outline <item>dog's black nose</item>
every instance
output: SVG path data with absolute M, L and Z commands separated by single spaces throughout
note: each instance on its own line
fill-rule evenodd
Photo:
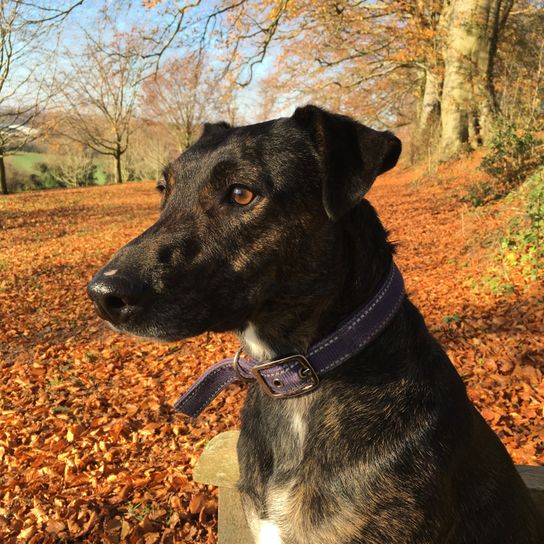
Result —
M 141 311 L 145 289 L 145 284 L 137 280 L 117 275 L 110 275 L 106 272 L 97 274 L 87 286 L 87 293 L 94 303 L 98 314 L 103 318 L 114 324 L 120 324 L 124 322 Z

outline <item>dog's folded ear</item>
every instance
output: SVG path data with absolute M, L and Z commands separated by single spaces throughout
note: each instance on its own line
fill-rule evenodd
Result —
M 230 124 L 224 121 L 221 121 L 216 123 L 204 123 L 202 132 L 200 136 L 201 140 L 213 137 L 225 132 L 227 130 L 233 128 Z
M 380 132 L 365 126 L 346 116 L 331 113 L 312 105 L 301 108 L 297 108 L 293 116 L 294 121 L 302 128 L 308 132 L 322 163 L 325 179 L 323 183 L 323 201 L 326 212 L 331 219 L 337 220 L 363 199 L 377 176 L 395 166 L 401 151 L 401 141 L 389 132 Z

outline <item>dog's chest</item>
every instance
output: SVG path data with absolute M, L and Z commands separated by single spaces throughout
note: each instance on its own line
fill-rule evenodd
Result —
M 313 401 L 311 396 L 277 400 L 268 399 L 256 389 L 250 394 L 242 428 L 243 453 L 241 460 L 241 469 L 243 485 L 249 492 L 244 501 L 244 508 L 248 521 L 257 544 L 282 544 L 293 541 L 292 534 L 296 526 L 293 514 L 300 511 L 300 495 L 295 491 L 300 490 L 304 480 L 303 467 L 304 454 L 309 430 L 309 411 Z M 256 328 L 250 324 L 242 333 L 245 349 L 253 357 L 260 360 L 272 359 L 275 355 L 272 349 L 260 339 Z M 263 459 L 268 455 L 270 460 L 263 464 Z
M 252 482 L 252 491 L 258 495 L 258 500 L 246 502 L 246 515 L 257 544 L 285 544 L 285 542 L 293 542 L 291 535 L 298 525 L 292 517 L 295 512 L 300 512 L 301 500 L 299 493 L 304 484 L 303 468 L 305 443 L 307 439 L 308 428 L 305 413 L 309 404 L 307 400 L 293 399 L 282 402 L 281 415 L 275 410 L 275 416 L 268 418 L 259 430 L 263 439 L 266 433 L 271 439 L 269 446 L 272 457 L 272 464 L 263 469 L 258 453 L 253 450 L 246 453 L 246 465 L 242 471 L 243 477 Z

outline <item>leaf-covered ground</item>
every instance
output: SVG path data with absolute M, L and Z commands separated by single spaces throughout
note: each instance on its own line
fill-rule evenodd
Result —
M 219 397 L 197 422 L 172 412 L 172 404 L 189 383 L 211 363 L 234 352 L 238 345 L 231 335 L 206 335 L 177 344 L 155 344 L 112 333 L 96 316 L 85 294 L 85 283 L 115 250 L 155 220 L 159 201 L 150 182 L 129 185 L 30 193 L 0 199 L 0 542 L 216 542 L 216 490 L 192 482 L 192 468 L 206 441 L 221 431 L 238 427 L 238 415 L 244 394 L 238 385 Z M 495 213 L 476 213 L 460 201 L 464 176 L 474 164 L 444 167 L 438 180 L 418 180 L 418 172 L 402 171 L 380 179 L 369 195 L 398 246 L 398 260 L 411 295 L 466 382 L 470 396 L 508 448 L 516 464 L 544 464 L 543 298 L 542 285 L 524 286 L 514 278 L 515 292 L 501 297 L 490 294 L 480 280 L 485 271 L 487 249 L 479 247 L 499 221 Z

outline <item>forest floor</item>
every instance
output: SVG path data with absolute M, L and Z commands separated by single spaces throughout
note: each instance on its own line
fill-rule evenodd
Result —
M 145 342 L 113 332 L 98 319 L 85 293 L 86 282 L 117 248 L 151 224 L 158 215 L 158 197 L 151 182 L 123 185 L 19 194 L 0 199 L 0 542 L 11 542 L 216 542 L 217 491 L 192 482 L 192 468 L 208 439 L 225 430 L 236 428 L 244 391 L 236 385 L 220 396 L 198 420 L 191 421 L 173 411 L 172 404 L 189 383 L 211 363 L 234 353 L 238 346 L 233 336 L 211 334 L 174 344 Z M 544 382 L 543 295 L 541 287 L 512 276 L 508 293 L 495 295 L 485 281 L 494 234 L 501 220 L 499 211 L 475 209 L 460 199 L 468 184 L 478 178 L 475 161 L 445 165 L 430 179 L 421 171 L 399 169 L 379 179 L 368 195 L 398 246 L 397 262 L 404 275 L 409 293 L 465 381 L 469 395 L 518 464 L 544 464 Z

